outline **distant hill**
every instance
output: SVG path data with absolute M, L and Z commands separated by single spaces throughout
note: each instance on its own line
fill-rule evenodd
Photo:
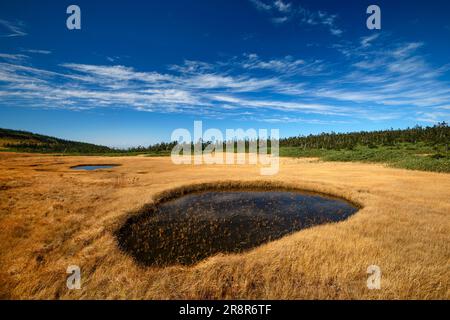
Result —
M 73 141 L 56 138 L 24 131 L 5 129 L 0 128 L 0 149 L 23 152 L 53 153 L 88 154 L 110 153 L 116 151 L 108 147 L 87 143 Z

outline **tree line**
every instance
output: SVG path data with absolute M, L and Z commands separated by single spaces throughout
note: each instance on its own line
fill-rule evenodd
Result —
M 365 131 L 346 133 L 323 133 L 316 135 L 301 136 L 285 138 L 280 140 L 280 146 L 289 147 L 297 147 L 305 149 L 327 149 L 331 150 L 352 149 L 358 145 L 371 147 L 382 146 L 393 146 L 402 143 L 416 143 L 421 142 L 433 146 L 444 146 L 447 152 L 450 142 L 450 128 L 446 122 L 441 122 L 436 125 L 424 127 L 420 126 L 416 126 L 412 128 L 402 129 L 396 129 L 373 131 L 369 132 Z
M 347 133 L 323 133 L 315 135 L 299 136 L 280 139 L 279 143 L 280 147 L 294 147 L 306 149 L 318 149 L 337 150 L 346 149 L 351 150 L 359 145 L 371 147 L 386 146 L 392 146 L 402 143 L 424 143 L 431 146 L 443 146 L 447 152 L 450 144 L 450 127 L 445 121 L 436 125 L 424 127 L 420 126 L 404 129 L 396 129 L 373 131 L 363 131 Z M 87 143 L 77 142 L 21 131 L 5 129 L 0 129 L 0 138 L 16 142 L 5 143 L 4 147 L 14 150 L 25 152 L 58 153 L 101 154 L 116 153 L 120 154 L 135 153 L 146 153 L 169 154 L 178 142 L 162 142 L 145 147 L 141 146 L 124 149 L 118 149 Z M 251 143 L 256 141 L 244 140 L 246 141 L 216 142 L 217 147 L 221 144 L 224 151 L 228 143 L 233 143 L 235 152 L 239 142 L 243 143 L 247 152 L 250 147 Z M 190 144 L 193 152 L 196 145 L 202 149 L 212 143 L 211 141 L 198 141 Z M 272 143 L 267 141 L 268 149 Z

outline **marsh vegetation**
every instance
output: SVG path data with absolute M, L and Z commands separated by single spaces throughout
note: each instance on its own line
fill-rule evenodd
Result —
M 110 157 L 65 157 L 0 152 L 0 288 L 0 297 L 14 299 L 317 299 L 449 299 L 448 277 L 450 218 L 450 180 L 448 174 L 401 170 L 368 164 L 345 162 L 325 162 L 306 159 L 281 158 L 279 175 L 263 181 L 257 180 L 259 168 L 249 165 L 217 166 L 175 166 L 168 157 L 116 157 L 113 162 L 122 165 L 111 170 L 101 170 L 82 174 L 67 168 L 82 164 L 112 163 Z M 143 267 L 129 254 L 124 253 L 118 245 L 116 233 L 137 210 L 153 199 L 159 204 L 198 191 L 235 187 L 241 190 L 249 184 L 262 187 L 264 191 L 280 190 L 282 186 L 297 190 L 307 190 L 341 197 L 363 206 L 355 215 L 337 223 L 327 223 L 298 231 L 240 253 L 219 253 L 190 266 Z M 66 266 L 78 264 L 82 271 L 82 290 L 66 290 Z M 382 290 L 368 290 L 366 269 L 373 263 L 382 268 Z
M 238 253 L 284 236 L 293 232 L 316 225 L 343 220 L 357 211 L 356 207 L 345 201 L 320 195 L 290 190 L 265 190 L 254 188 L 223 190 L 212 190 L 188 194 L 181 197 L 146 206 L 135 216 L 131 217 L 117 233 L 118 241 L 121 248 L 132 255 L 136 261 L 142 264 L 163 266 L 173 264 L 190 265 L 218 253 Z

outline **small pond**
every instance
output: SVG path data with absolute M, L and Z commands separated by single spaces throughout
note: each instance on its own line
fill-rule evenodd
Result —
M 70 168 L 73 170 L 85 170 L 89 171 L 103 169 L 110 169 L 115 167 L 119 165 L 77 165 L 79 166 L 74 166 Z
M 138 263 L 148 266 L 164 266 L 174 264 L 190 265 L 218 253 L 238 253 L 311 226 L 344 220 L 359 209 L 345 200 L 314 194 L 292 191 L 231 190 L 233 191 L 212 191 L 190 194 L 154 205 L 145 206 L 139 214 L 129 218 L 117 233 L 119 246 L 133 257 Z

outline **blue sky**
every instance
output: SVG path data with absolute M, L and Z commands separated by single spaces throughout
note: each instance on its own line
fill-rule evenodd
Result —
M 141 145 L 170 140 L 171 132 L 178 127 L 193 130 L 193 120 L 203 120 L 205 128 L 279 128 L 281 136 L 337 131 L 369 130 L 434 124 L 438 121 L 450 121 L 450 3 L 446 1 L 300 1 L 288 0 L 104 1 L 38 1 L 10 0 L 0 2 L 0 127 L 26 130 L 71 139 L 119 147 Z M 368 30 L 366 26 L 366 8 L 371 4 L 379 5 L 382 12 L 382 30 Z M 66 9 L 72 3 L 81 7 L 82 30 L 66 29 Z

